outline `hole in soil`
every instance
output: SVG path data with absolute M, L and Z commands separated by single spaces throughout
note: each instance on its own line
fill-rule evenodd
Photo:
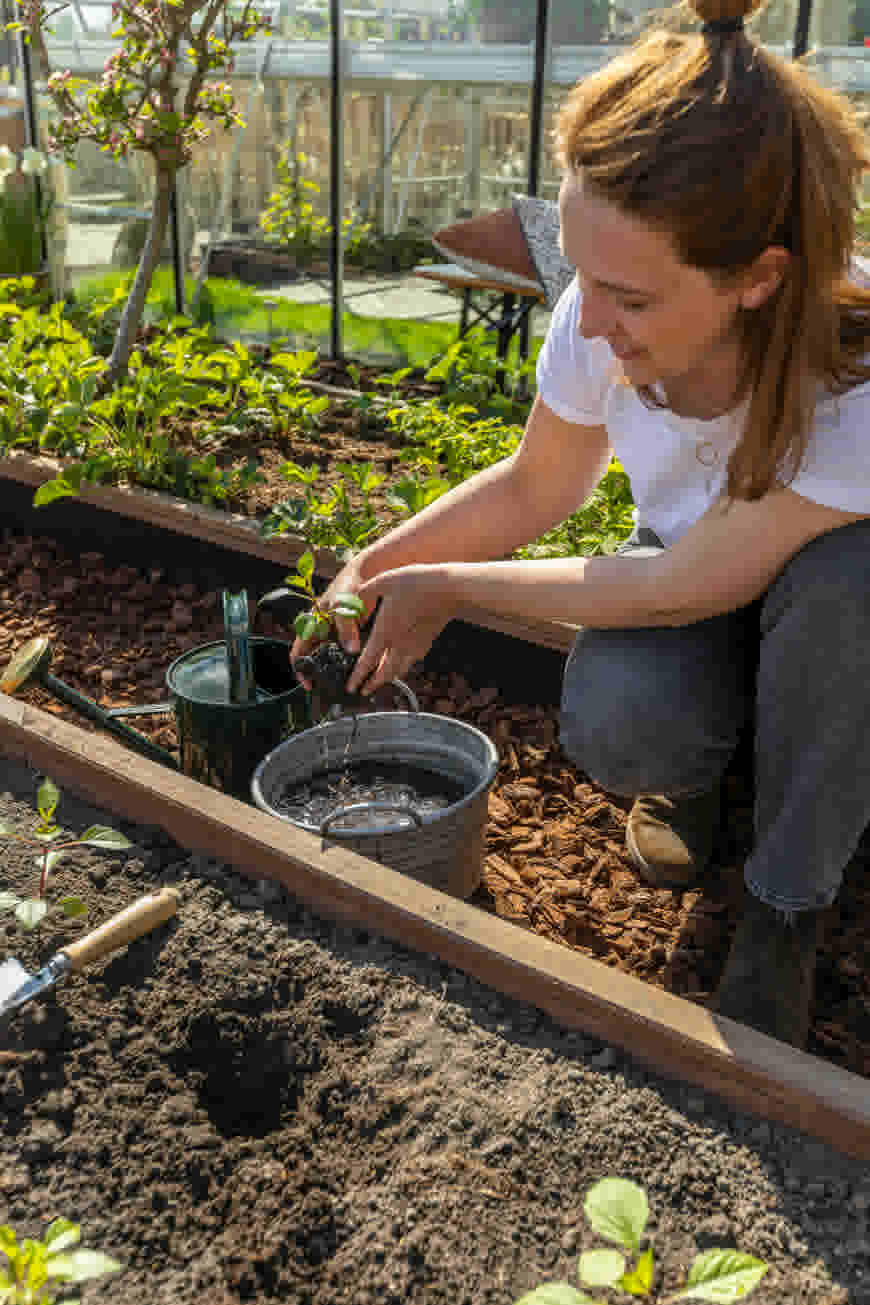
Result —
M 215 1128 L 226 1137 L 236 1136 L 263 1137 L 280 1127 L 287 1114 L 295 1111 L 304 1091 L 306 1078 L 322 1069 L 323 1057 L 318 1045 L 311 1045 L 291 1026 L 286 1029 L 264 1029 L 257 1016 L 230 1011 L 205 1011 L 192 1016 L 182 1036 L 184 1044 L 169 1057 L 173 1070 L 195 1089 Z

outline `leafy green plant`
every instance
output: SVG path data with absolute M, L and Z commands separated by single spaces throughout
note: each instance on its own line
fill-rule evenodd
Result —
M 276 505 L 263 522 L 261 532 L 267 539 L 289 532 L 303 536 L 312 547 L 327 547 L 335 549 L 341 556 L 347 556 L 358 550 L 378 533 L 380 526 L 370 498 L 371 493 L 382 483 L 383 477 L 375 473 L 373 465 L 337 464 L 338 478 L 330 488 L 325 498 L 319 497 L 316 482 L 320 474 L 317 466 L 304 467 L 289 461 L 282 466 L 281 473 L 288 481 L 302 485 L 302 495 Z M 362 496 L 362 504 L 357 508 L 351 502 L 349 485 L 353 485 Z
M 643 1188 L 629 1180 L 611 1177 L 601 1180 L 588 1191 L 584 1204 L 584 1212 L 595 1233 L 623 1249 L 598 1248 L 583 1252 L 579 1257 L 578 1274 L 582 1286 L 649 1298 L 652 1294 L 655 1266 L 652 1246 L 640 1250 L 649 1213 L 648 1201 Z M 663 1299 L 662 1304 L 689 1299 L 725 1305 L 744 1299 L 758 1286 L 768 1269 L 764 1261 L 732 1249 L 714 1248 L 695 1256 L 683 1289 Z M 606 1301 L 595 1299 L 565 1282 L 550 1282 L 523 1295 L 516 1305 L 607 1305 Z M 631 1266 L 624 1252 L 636 1258 Z
M 60 799 L 59 791 L 53 782 L 46 778 L 39 787 L 37 794 L 38 823 L 32 836 L 21 834 L 0 823 L 0 837 L 12 838 L 40 849 L 36 859 L 41 868 L 37 897 L 21 899 L 11 892 L 0 892 L 0 911 L 13 909 L 20 924 L 29 930 L 38 926 L 50 909 L 46 897 L 49 875 L 65 853 L 77 846 L 88 846 L 111 851 L 122 850 L 131 846 L 129 840 L 119 832 L 102 825 L 91 826 L 79 838 L 57 843 L 62 831 L 53 818 Z M 68 918 L 86 913 L 87 907 L 77 896 L 66 896 L 58 900 L 57 905 Z M 3 1296 L 0 1292 L 0 1305 L 3 1305 Z
M 299 559 L 296 572 L 286 577 L 285 583 L 290 586 L 299 589 L 308 596 L 312 604 L 310 610 L 298 614 L 294 622 L 294 627 L 299 638 L 307 641 L 314 638 L 323 639 L 329 636 L 334 626 L 335 616 L 342 616 L 357 619 L 364 615 L 365 609 L 360 599 L 353 594 L 339 594 L 334 597 L 329 608 L 324 607 L 315 591 L 313 582 L 314 570 L 314 555 L 307 551 Z
M 426 381 L 444 381 L 443 403 L 472 404 L 478 413 L 485 416 L 496 415 L 504 419 L 523 422 L 532 404 L 528 394 L 529 382 L 534 376 L 535 364 L 532 359 L 520 360 L 516 349 L 511 350 L 506 359 L 499 359 L 495 346 L 477 332 L 472 332 L 459 339 L 425 372 Z
M 120 1271 L 123 1266 L 108 1255 L 77 1246 L 81 1238 L 80 1226 L 59 1217 L 48 1226 L 43 1240 L 25 1239 L 20 1242 L 11 1227 L 0 1224 L 0 1253 L 5 1259 L 5 1265 L 0 1264 L 0 1305 L 53 1305 L 59 1292 L 71 1284 L 78 1284 L 103 1275 Z M 65 1297 L 66 1305 L 78 1305 L 72 1298 Z
M 518 550 L 516 556 L 524 558 L 612 554 L 632 533 L 635 523 L 635 510 L 628 477 L 621 464 L 614 458 L 597 488 L 577 512 L 545 534 L 534 543 Z
M 431 475 L 422 479 L 414 476 L 405 477 L 392 487 L 387 497 L 387 504 L 392 510 L 413 516 L 427 507 L 450 488 L 449 482 L 442 477 Z

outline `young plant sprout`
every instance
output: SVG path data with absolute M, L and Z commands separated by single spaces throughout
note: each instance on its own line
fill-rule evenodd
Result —
M 43 1240 L 26 1238 L 20 1242 L 10 1225 L 0 1225 L 0 1254 L 5 1258 L 0 1263 L 0 1300 L 5 1305 L 53 1305 L 59 1293 L 64 1294 L 69 1285 L 82 1283 L 99 1276 L 120 1271 L 123 1266 L 109 1255 L 77 1246 L 81 1238 L 81 1227 L 63 1218 L 57 1218 L 48 1227 Z
M 80 837 L 57 844 L 62 831 L 53 819 L 60 797 L 60 792 L 50 779 L 45 779 L 37 791 L 37 806 L 39 821 L 32 836 L 22 835 L 0 822 L 0 837 L 13 838 L 41 849 L 36 858 L 41 870 L 37 897 L 21 899 L 11 892 L 0 892 L 0 911 L 13 909 L 20 924 L 28 930 L 36 928 L 50 909 L 46 897 L 49 875 L 64 853 L 77 846 L 89 846 L 107 850 L 122 850 L 131 847 L 129 840 L 119 832 L 101 825 L 92 825 Z M 67 917 L 73 917 L 86 913 L 87 905 L 76 896 L 65 896 L 56 903 Z
M 321 714 L 325 715 L 332 707 L 361 705 L 361 696 L 346 694 L 345 685 L 359 655 L 348 653 L 333 636 L 337 616 L 360 620 L 366 613 L 361 599 L 352 594 L 337 594 L 327 608 L 321 603 L 313 588 L 314 556 L 309 550 L 298 561 L 296 574 L 286 577 L 287 584 L 304 592 L 311 600 L 311 607 L 297 616 L 294 623 L 296 634 L 306 642 L 319 639 L 320 643 L 311 654 L 298 659 L 295 664 L 296 672 L 312 683 L 317 694 Z
M 648 1201 L 643 1188 L 629 1180 L 610 1177 L 598 1182 L 587 1192 L 583 1210 L 591 1226 L 599 1235 L 623 1249 L 596 1248 L 585 1251 L 579 1256 L 578 1275 L 583 1287 L 647 1298 L 653 1296 L 654 1258 L 651 1245 L 641 1252 L 641 1244 L 649 1213 Z M 662 1299 L 662 1305 L 682 1300 L 698 1300 L 724 1305 L 743 1299 L 757 1287 L 769 1267 L 764 1261 L 733 1249 L 713 1248 L 694 1257 L 684 1288 Z M 593 1297 L 565 1282 L 551 1282 L 540 1286 L 522 1296 L 516 1305 L 608 1305 L 611 1298 Z M 631 1266 L 624 1253 L 637 1257 Z

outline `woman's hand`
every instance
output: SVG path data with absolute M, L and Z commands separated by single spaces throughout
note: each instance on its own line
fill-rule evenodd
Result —
M 442 629 L 455 615 L 456 606 L 444 567 L 436 563 L 407 566 L 385 572 L 360 586 L 356 592 L 370 614 L 380 599 L 380 608 L 353 672 L 346 683 L 348 691 L 370 694 L 383 685 L 405 674 L 412 665 L 423 658 Z

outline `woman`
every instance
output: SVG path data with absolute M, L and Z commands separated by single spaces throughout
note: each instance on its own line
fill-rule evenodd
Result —
M 698 35 L 653 34 L 577 87 L 558 116 L 561 244 L 578 275 L 558 303 L 538 365 L 538 393 L 518 452 L 462 485 L 355 557 L 331 588 L 356 591 L 370 613 L 381 604 L 348 687 L 369 692 L 420 660 L 444 625 L 468 604 L 504 614 L 561 620 L 582 627 L 565 672 L 561 719 L 562 748 L 603 789 L 636 798 L 627 826 L 627 848 L 642 877 L 654 885 L 684 888 L 704 875 L 719 815 L 721 778 L 747 720 L 755 729 L 756 835 L 745 869 L 746 905 L 717 995 L 717 1010 L 800 1047 L 807 1043 L 819 914 L 831 904 L 870 815 L 870 528 L 870 294 L 849 281 L 856 187 L 868 160 L 862 131 L 847 102 L 815 84 L 805 70 L 757 47 L 742 27 L 760 0 L 690 0 L 703 25 Z M 496 562 L 568 516 L 593 491 L 615 450 L 629 474 L 642 528 L 618 557 Z M 340 636 L 349 649 L 360 647 L 357 627 L 342 621 Z

